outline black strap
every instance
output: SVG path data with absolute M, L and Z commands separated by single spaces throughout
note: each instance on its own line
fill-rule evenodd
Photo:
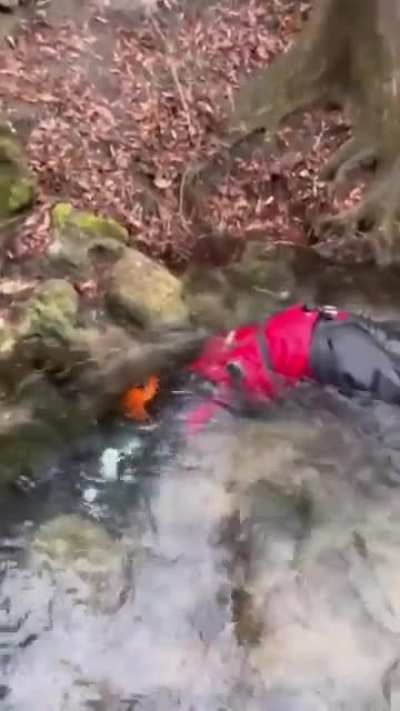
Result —
M 261 355 L 263 364 L 266 370 L 270 376 L 273 383 L 278 387 L 278 380 L 276 375 L 274 371 L 273 365 L 271 361 L 268 349 L 266 340 L 264 326 L 265 328 L 265 322 L 263 322 L 258 325 L 257 336 L 257 341 Z

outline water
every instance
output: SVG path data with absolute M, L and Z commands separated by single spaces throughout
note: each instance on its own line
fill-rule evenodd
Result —
M 400 708 L 400 466 L 400 411 L 387 405 L 356 403 L 307 385 L 286 402 L 275 406 L 263 421 L 237 419 L 225 412 L 207 431 L 190 438 L 183 436 L 180 413 L 187 405 L 187 397 L 172 394 L 149 428 L 114 422 L 93 433 L 58 471 L 49 472 L 44 482 L 28 495 L 17 492 L 1 502 L 0 697 L 3 711 L 332 711 L 376 711 Z

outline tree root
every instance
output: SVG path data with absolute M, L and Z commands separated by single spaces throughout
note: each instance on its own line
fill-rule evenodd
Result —
M 321 179 L 328 181 L 332 181 L 336 184 L 343 183 L 357 168 L 374 169 L 378 166 L 378 153 L 375 147 L 365 146 L 361 141 L 356 138 L 351 138 L 343 144 L 327 162 L 321 172 Z
M 371 249 L 374 260 L 380 266 L 386 266 L 390 264 L 400 264 L 400 158 L 393 165 L 382 170 L 361 202 L 356 206 L 336 215 L 321 218 L 316 226 L 316 231 L 318 239 L 336 239 L 360 237 L 367 241 Z

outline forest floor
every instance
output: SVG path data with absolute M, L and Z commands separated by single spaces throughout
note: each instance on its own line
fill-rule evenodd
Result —
M 0 107 L 24 140 L 31 165 L 39 180 L 40 192 L 34 209 L 20 226 L 14 248 L 17 257 L 42 249 L 50 235 L 50 206 L 60 200 L 115 217 L 128 228 L 132 243 L 174 268 L 183 268 L 191 258 L 222 260 L 252 237 L 264 240 L 266 247 L 276 242 L 309 245 L 319 242 L 314 223 L 319 216 L 340 210 L 360 197 L 360 180 L 335 193 L 319 176 L 322 165 L 351 132 L 345 117 L 335 108 L 310 110 L 292 118 L 283 125 L 272 148 L 259 138 L 245 154 L 237 154 L 201 197 L 204 208 L 201 218 L 186 207 L 185 192 L 189 169 L 218 155 L 224 143 L 224 121 L 241 83 L 286 51 L 307 19 L 311 3 L 297 0 L 224 0 L 189 3 L 164 0 L 152 14 L 100 7 L 98 3 L 63 3 L 64 12 L 56 13 L 57 0 L 53 0 L 52 11 L 28 18 L 13 35 L 4 36 L 0 62 Z M 323 244 L 327 252 L 361 258 L 363 252 L 359 245 Z

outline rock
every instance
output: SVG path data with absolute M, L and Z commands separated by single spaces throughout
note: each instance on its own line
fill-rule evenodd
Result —
M 81 352 L 77 347 L 73 353 L 66 353 L 70 368 L 72 363 L 72 383 L 81 401 L 81 410 L 89 412 L 94 416 L 108 411 L 114 407 L 120 396 L 129 386 L 142 384 L 153 373 L 163 374 L 181 368 L 193 358 L 204 344 L 206 332 L 192 329 L 177 331 L 169 330 L 146 340 L 135 340 L 121 328 L 110 326 L 101 331 L 86 329 L 81 333 Z
M 290 261 L 275 253 L 268 254 L 261 243 L 250 243 L 245 249 L 241 260 L 224 269 L 196 266 L 189 269 L 184 278 L 184 297 L 193 319 L 199 324 L 216 330 L 232 328 L 244 322 L 262 318 L 274 310 L 281 307 L 293 298 L 295 279 Z
M 115 544 L 107 533 L 98 525 L 75 514 L 62 515 L 42 525 L 38 531 L 32 543 L 32 548 L 37 552 L 46 557 L 54 565 L 63 569 L 72 566 L 79 572 L 86 573 L 89 567 L 100 572 L 107 570 L 110 562 L 107 558 L 109 553 L 111 561 L 115 550 Z
M 126 229 L 113 219 L 97 216 L 90 212 L 78 210 L 68 203 L 60 203 L 54 207 L 52 214 L 53 240 L 48 250 L 48 254 L 51 260 L 61 264 L 67 268 L 80 271 L 86 271 L 91 266 L 95 252 L 105 254 L 115 260 L 123 254 L 124 245 L 128 239 L 128 234 Z
M 9 320 L 0 317 L 0 365 L 12 355 L 15 348 L 22 339 L 33 336 L 57 338 L 64 342 L 72 338 L 74 334 L 74 328 L 77 317 L 79 305 L 78 295 L 70 283 L 61 279 L 51 279 L 42 283 L 36 290 L 31 298 L 15 305 L 16 317 Z M 0 379 L 2 368 L 0 366 Z
M 262 291 L 277 303 L 289 300 L 295 287 L 295 281 L 292 267 L 288 258 L 277 250 L 266 251 L 265 246 L 262 242 L 253 241 L 247 244 L 244 250 L 240 261 L 227 268 L 227 273 L 235 283 L 243 288 Z
M 189 309 L 192 318 L 195 322 L 213 330 L 222 330 L 230 327 L 234 318 L 234 309 L 236 301 L 236 297 L 232 290 L 225 274 L 221 269 L 197 266 L 188 269 L 183 280 L 183 297 Z
M 129 568 L 126 564 L 125 552 L 123 546 L 112 538 L 101 526 L 78 515 L 71 514 L 60 516 L 42 525 L 32 543 L 32 561 L 40 571 L 50 570 L 52 577 L 56 577 L 58 585 L 68 591 L 73 590 L 80 604 L 87 602 L 92 609 L 105 611 L 119 606 L 121 594 L 130 582 L 127 578 Z
M 35 294 L 25 305 L 23 316 L 17 330 L 20 336 L 58 337 L 63 341 L 68 340 L 73 336 L 74 328 L 78 312 L 79 304 L 78 294 L 70 283 L 61 279 L 51 279 L 44 282 L 37 290 Z
M 162 373 L 181 366 L 195 355 L 204 340 L 204 334 L 192 331 L 164 334 L 151 342 L 136 341 L 122 329 L 110 326 L 102 330 L 77 328 L 69 333 L 62 323 L 61 335 L 66 334 L 68 340 L 61 339 L 58 323 L 50 322 L 50 327 L 41 332 L 47 335 L 55 333 L 55 338 L 39 336 L 19 339 L 15 336 L 14 349 L 0 360 L 0 484 L 10 483 L 23 476 L 34 480 L 39 479 L 51 465 L 55 465 L 100 418 L 111 411 L 118 411 L 121 394 L 130 386 L 143 383 L 151 373 Z
M 19 213 L 30 206 L 33 202 L 35 195 L 35 181 L 27 165 L 23 152 L 11 130 L 6 126 L 0 126 L 0 218 L 9 218 Z
M 188 310 L 183 298 L 182 282 L 173 275 L 164 267 L 135 249 L 126 249 L 124 255 L 113 267 L 107 300 L 112 311 L 119 314 L 141 326 L 147 327 L 170 326 L 176 324 L 185 324 L 188 320 Z

